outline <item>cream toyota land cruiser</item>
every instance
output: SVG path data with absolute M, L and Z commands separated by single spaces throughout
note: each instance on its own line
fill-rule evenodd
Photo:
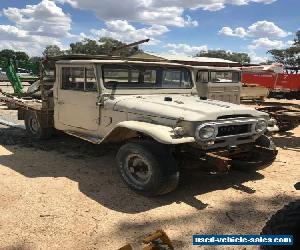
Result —
M 272 162 L 276 155 L 277 151 L 271 139 L 264 135 L 269 117 L 266 113 L 260 112 L 255 109 L 224 102 L 199 97 L 194 83 L 194 77 L 190 67 L 172 63 L 118 60 L 94 60 L 61 60 L 56 62 L 56 71 L 55 82 L 53 86 L 53 105 L 54 109 L 53 120 L 54 128 L 96 144 L 109 143 L 117 143 L 121 145 L 116 156 L 117 164 L 121 176 L 127 185 L 134 190 L 144 195 L 151 196 L 164 194 L 176 189 L 180 176 L 180 162 L 184 162 L 185 157 L 196 159 L 202 158 L 213 161 L 220 171 L 227 171 L 232 167 L 255 170 Z M 32 136 L 38 137 L 45 134 L 43 123 L 36 115 L 25 115 L 25 121 L 27 129 Z M 31 128 L 34 123 L 35 129 Z M 204 166 L 199 163 L 199 167 Z

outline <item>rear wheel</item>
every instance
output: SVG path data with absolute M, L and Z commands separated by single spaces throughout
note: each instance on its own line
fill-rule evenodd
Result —
M 165 194 L 171 192 L 177 187 L 179 179 L 179 171 L 175 160 L 166 146 L 150 141 L 142 141 L 138 142 L 130 142 L 122 146 L 117 154 L 118 169 L 123 180 L 130 188 L 137 192 L 146 196 L 155 196 Z
M 33 138 L 36 139 L 46 139 L 50 137 L 51 137 L 52 131 L 50 128 L 45 128 L 42 126 L 40 121 L 36 112 L 32 111 L 27 111 L 25 115 L 25 125 L 27 133 Z

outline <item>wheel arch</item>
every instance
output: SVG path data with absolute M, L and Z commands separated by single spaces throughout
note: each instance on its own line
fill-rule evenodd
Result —
M 158 142 L 164 144 L 175 144 L 190 143 L 196 140 L 192 137 L 181 137 L 179 138 L 175 136 L 172 128 L 167 126 L 160 125 L 137 121 L 125 121 L 118 124 L 107 136 L 106 135 L 100 143 L 119 142 L 125 141 L 129 139 L 138 137 L 142 135 L 149 137 Z

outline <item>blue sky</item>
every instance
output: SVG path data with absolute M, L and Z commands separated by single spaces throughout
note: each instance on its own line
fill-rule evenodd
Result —
M 201 50 L 214 49 L 223 49 L 233 51 L 249 53 L 254 63 L 266 60 L 266 50 L 276 48 L 284 48 L 291 45 L 296 31 L 300 28 L 300 0 L 294 0 L 121 0 L 103 0 L 99 1 L 89 0 L 31 0 L 27 1 L 11 0 L 0 0 L 0 47 L 26 51 L 32 55 L 39 55 L 45 46 L 55 43 L 63 48 L 68 48 L 69 43 L 78 41 L 84 38 L 97 39 L 102 36 L 110 36 L 125 42 L 129 42 L 151 37 L 151 43 L 143 46 L 144 50 L 161 53 L 193 55 Z

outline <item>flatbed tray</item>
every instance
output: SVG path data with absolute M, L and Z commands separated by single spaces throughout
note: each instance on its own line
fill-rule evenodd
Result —
M 13 96 L 9 94 L 5 93 L 1 92 L 3 93 L 0 93 L 0 102 L 2 102 L 6 104 L 11 107 L 28 109 L 35 110 L 42 110 L 42 102 L 43 101 L 32 98 L 21 98 Z

